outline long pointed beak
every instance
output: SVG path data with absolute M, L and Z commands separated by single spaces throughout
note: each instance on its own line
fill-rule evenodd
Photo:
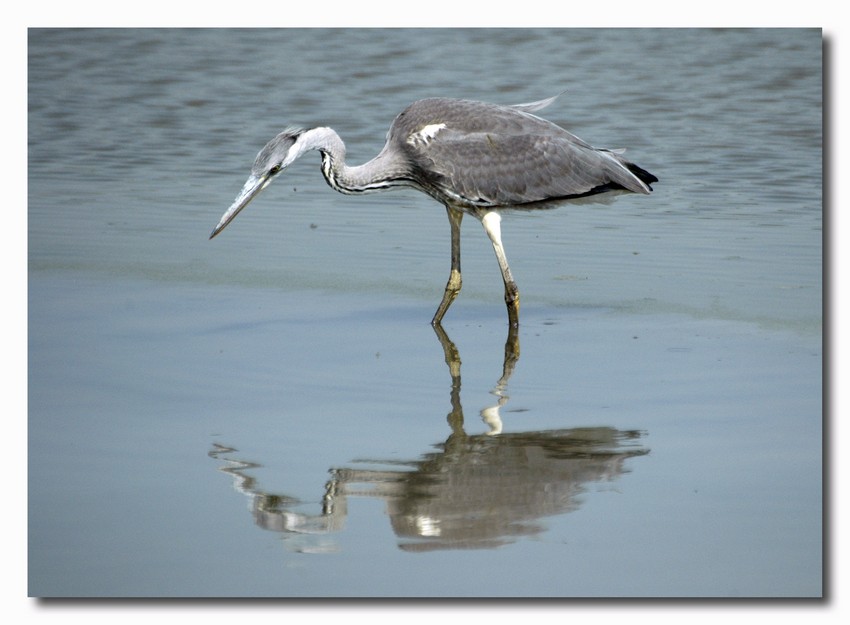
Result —
M 252 174 L 245 183 L 239 194 L 221 218 L 218 224 L 213 230 L 209 238 L 212 239 L 224 229 L 248 203 L 264 189 L 272 181 L 272 176 L 266 175 L 257 176 Z

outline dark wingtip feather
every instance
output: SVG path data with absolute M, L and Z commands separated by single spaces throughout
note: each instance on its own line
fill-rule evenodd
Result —
M 643 182 L 648 185 L 652 183 L 658 182 L 658 178 L 654 175 L 633 163 L 628 162 L 626 165 L 631 172 L 636 176 Z

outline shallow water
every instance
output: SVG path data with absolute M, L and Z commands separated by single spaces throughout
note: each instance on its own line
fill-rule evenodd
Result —
M 29 44 L 29 593 L 38 596 L 819 596 L 822 592 L 822 349 L 821 36 L 818 30 L 426 30 L 96 30 L 32 30 Z M 620 148 L 660 178 L 653 195 L 504 217 L 502 234 L 524 302 L 518 336 L 507 333 L 500 277 L 488 240 L 472 220 L 463 224 L 464 290 L 445 318 L 443 337 L 428 325 L 448 275 L 448 227 L 442 207 L 412 190 L 345 198 L 326 187 L 314 157 L 300 160 L 214 240 L 206 238 L 243 183 L 258 148 L 285 125 L 331 125 L 345 138 L 352 163 L 376 154 L 394 114 L 419 96 L 444 95 L 511 103 L 543 98 L 564 89 L 566 94 L 543 113 L 593 144 Z

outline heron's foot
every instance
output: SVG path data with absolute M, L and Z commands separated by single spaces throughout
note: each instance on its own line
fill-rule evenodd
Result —
M 444 293 L 443 298 L 431 322 L 432 326 L 440 326 L 442 321 L 443 317 L 454 300 L 457 297 L 458 291 L 451 291 L 447 289 Z
M 440 326 L 443 317 L 461 290 L 462 282 L 461 275 L 458 270 L 452 269 L 450 277 L 447 283 L 442 300 L 431 322 L 433 326 Z

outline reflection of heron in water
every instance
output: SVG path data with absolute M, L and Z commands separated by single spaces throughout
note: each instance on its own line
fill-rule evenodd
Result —
M 656 177 L 612 150 L 596 148 L 553 123 L 532 114 L 553 102 L 555 98 L 525 104 L 503 106 L 467 100 L 431 98 L 412 103 L 393 120 L 384 148 L 373 160 L 352 168 L 345 163 L 346 148 L 338 134 L 330 128 L 320 127 L 308 130 L 288 128 L 271 140 L 258 154 L 249 177 L 242 190 L 211 233 L 211 239 L 223 230 L 277 175 L 308 151 L 319 150 L 322 158 L 322 171 L 330 187 L 345 194 L 362 194 L 401 186 L 420 190 L 446 206 L 451 228 L 451 271 L 442 300 L 431 323 L 438 325 L 461 289 L 460 230 L 463 214 L 471 214 L 482 223 L 495 251 L 503 278 L 509 325 L 518 326 L 519 293 L 506 259 L 500 232 L 500 210 L 507 208 L 533 209 L 550 206 L 553 201 L 573 200 L 615 191 L 649 194 Z
M 264 492 L 245 471 L 257 466 L 233 459 L 234 449 L 216 445 L 210 455 L 228 463 L 222 470 L 233 475 L 237 489 L 251 497 L 254 519 L 261 527 L 282 533 L 286 537 L 335 533 L 343 528 L 349 495 L 384 499 L 394 532 L 404 540 L 399 547 L 411 551 L 456 548 L 491 548 L 511 542 L 517 537 L 542 533 L 541 518 L 571 512 L 581 506 L 581 496 L 591 483 L 613 481 L 626 471 L 623 461 L 649 452 L 639 444 L 643 433 L 635 430 L 623 431 L 608 427 L 596 427 L 504 433 L 498 409 L 508 401 L 506 387 L 520 353 L 515 329 L 508 332 L 502 375 L 492 392 L 498 397 L 497 404 L 480 411 L 490 430 L 487 434 L 470 435 L 465 432 L 461 395 L 460 359 L 456 347 L 441 328 L 436 329 L 452 379 L 451 404 L 448 420 L 452 432 L 446 441 L 414 461 L 359 460 L 354 463 L 388 467 L 383 469 L 346 467 L 331 470 L 331 479 L 326 483 L 321 514 L 304 513 L 305 505 L 292 497 Z M 299 549 L 322 550 L 314 544 Z

